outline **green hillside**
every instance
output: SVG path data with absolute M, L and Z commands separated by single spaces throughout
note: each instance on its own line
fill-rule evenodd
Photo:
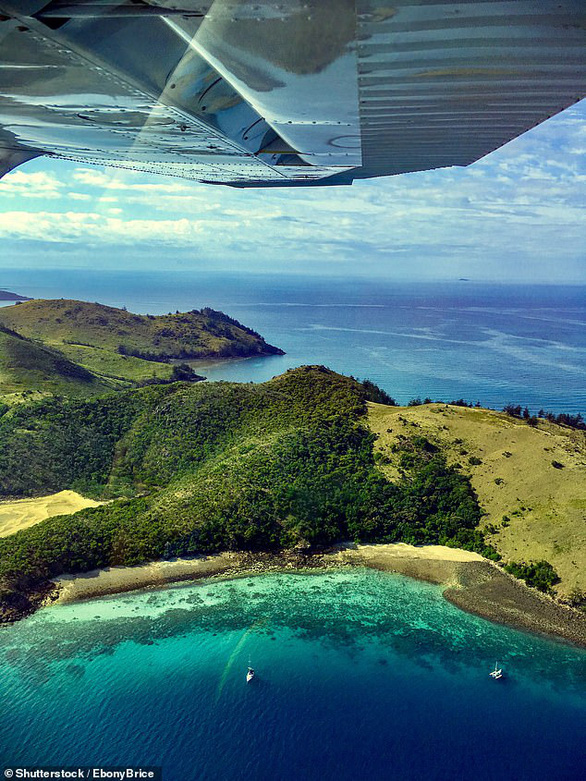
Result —
M 70 359 L 94 373 L 113 379 L 140 382 L 151 378 L 170 379 L 172 370 L 169 361 L 220 358 L 283 353 L 279 349 L 265 342 L 260 335 L 224 314 L 210 309 L 158 316 L 138 315 L 119 309 L 96 303 L 61 299 L 27 301 L 0 310 L 0 323 L 24 336 L 57 349 Z
M 229 549 L 268 549 L 333 542 L 346 539 L 416 543 L 437 542 L 491 553 L 477 529 L 482 514 L 468 480 L 423 438 L 405 439 L 402 448 L 403 475 L 391 483 L 374 464 L 374 437 L 363 424 L 372 389 L 320 367 L 302 367 L 262 384 L 207 383 L 152 386 L 83 402 L 52 400 L 16 407 L 0 417 L 0 492 L 15 497 L 71 489 L 96 498 L 120 497 L 117 501 L 70 515 L 50 518 L 0 540 L 0 576 L 4 590 L 0 602 L 5 618 L 24 609 L 50 576 L 117 564 L 133 564 L 165 557 Z
M 86 369 L 72 362 L 57 351 L 24 338 L 0 326 L 0 395 L 6 397 L 12 394 L 37 393 L 84 397 L 106 392 L 113 389 L 114 384 L 98 378 Z

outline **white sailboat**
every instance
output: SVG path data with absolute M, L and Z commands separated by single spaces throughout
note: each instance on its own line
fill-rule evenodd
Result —
M 248 669 L 246 676 L 246 681 L 247 683 L 251 682 L 254 677 L 255 674 L 254 669 L 249 666 Z
M 502 678 L 503 676 L 503 672 L 502 668 L 499 668 L 497 662 L 495 662 L 495 669 L 488 674 L 494 679 L 497 680 Z

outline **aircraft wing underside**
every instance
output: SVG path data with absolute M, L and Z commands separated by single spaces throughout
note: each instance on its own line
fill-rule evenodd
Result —
M 583 0 L 465 0 L 457 3 L 432 0 L 227 0 L 0 0 L 0 176 L 21 163 L 41 155 L 238 186 L 282 186 L 349 183 L 353 180 L 471 163 L 582 98 L 586 72 L 586 7 Z

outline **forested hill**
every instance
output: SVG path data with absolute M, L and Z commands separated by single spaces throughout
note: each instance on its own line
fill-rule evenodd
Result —
M 133 564 L 165 557 L 231 549 L 273 549 L 346 540 L 438 542 L 490 552 L 476 529 L 481 512 L 468 480 L 422 437 L 404 438 L 399 447 L 403 474 L 393 483 L 375 466 L 374 437 L 365 426 L 366 399 L 372 398 L 373 388 L 320 367 L 301 367 L 263 384 L 202 383 L 153 386 L 86 401 L 46 401 L 14 407 L 0 418 L 0 493 L 13 496 L 25 496 L 71 488 L 98 498 L 118 498 L 102 506 L 46 520 L 0 540 L 0 618 L 22 614 L 48 578 L 63 572 L 78 572 L 115 564 Z
M 67 359 L 96 376 L 96 382 L 103 380 L 116 387 L 155 380 L 170 380 L 173 375 L 171 361 L 277 354 L 282 354 L 282 350 L 269 344 L 256 332 L 221 312 L 205 309 L 159 316 L 134 314 L 125 310 L 94 303 L 60 299 L 25 301 L 13 306 L 0 309 L 0 325 L 59 352 Z

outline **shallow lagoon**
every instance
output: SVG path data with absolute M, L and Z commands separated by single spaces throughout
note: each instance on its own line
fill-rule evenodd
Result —
M 586 651 L 499 626 L 462 612 L 444 600 L 439 587 L 395 575 L 357 569 L 315 574 L 277 574 L 176 586 L 46 609 L 0 633 L 0 750 L 4 764 L 163 764 L 165 779 L 443 779 L 578 779 L 584 766 L 584 730 L 586 723 Z M 505 667 L 507 679 L 496 683 L 487 675 L 496 659 Z M 258 675 L 248 686 L 244 676 L 250 662 Z

